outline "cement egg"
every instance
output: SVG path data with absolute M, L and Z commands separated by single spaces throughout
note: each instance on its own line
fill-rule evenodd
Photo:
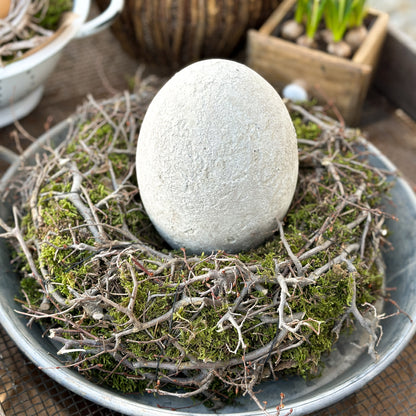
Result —
M 273 233 L 277 226 L 276 218 L 282 219 L 290 206 L 296 186 L 298 170 L 298 158 L 296 134 L 287 109 L 275 89 L 258 74 L 243 64 L 221 59 L 211 59 L 193 64 L 176 73 L 161 89 L 151 103 L 144 118 L 138 138 L 136 164 L 138 184 L 143 204 L 153 224 L 164 239 L 174 248 L 185 248 L 190 252 L 196 253 L 217 251 L 236 252 L 257 246 Z

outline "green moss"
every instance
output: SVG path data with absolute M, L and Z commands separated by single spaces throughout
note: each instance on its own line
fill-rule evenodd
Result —
M 105 187 L 103 183 L 98 183 L 90 190 L 89 195 L 90 198 L 92 203 L 95 204 L 105 198 L 110 194 L 109 189 Z
M 112 166 L 114 171 L 117 176 L 121 176 L 125 171 L 127 166 L 129 166 L 130 158 L 130 156 L 126 154 L 110 154 L 108 159 L 112 162 Z
M 292 121 L 294 125 L 297 136 L 299 138 L 311 140 L 315 140 L 321 134 L 321 129 L 316 124 L 309 121 L 305 123 L 300 116 L 296 113 L 292 113 Z
M 208 279 L 181 286 L 191 276 L 198 276 L 226 267 L 257 266 L 257 274 L 263 278 L 260 287 L 250 287 L 246 301 L 251 303 L 253 310 L 264 307 L 270 323 L 265 323 L 257 316 L 244 322 L 242 329 L 242 339 L 246 347 L 243 353 L 252 351 L 274 340 L 278 331 L 278 311 L 272 300 L 276 290 L 276 262 L 287 261 L 288 255 L 278 232 L 260 247 L 225 258 L 219 263 L 209 255 L 202 255 L 189 266 L 184 259 L 181 251 L 171 253 L 182 261 L 174 270 L 167 268 L 163 273 L 153 276 L 161 263 L 161 259 L 139 251 L 130 254 L 127 249 L 130 242 L 119 230 L 126 225 L 138 240 L 147 242 L 166 253 L 166 247 L 144 211 L 136 188 L 134 171 L 129 182 L 124 179 L 130 174 L 134 155 L 126 153 L 126 141 L 121 135 L 117 136 L 111 123 L 95 117 L 78 125 L 78 135 L 67 142 L 66 155 L 85 176 L 84 184 L 93 205 L 107 198 L 95 214 L 114 247 L 122 241 L 127 252 L 119 253 L 116 261 L 103 252 L 101 257 L 91 260 L 89 252 L 72 248 L 82 243 L 99 247 L 78 211 L 64 195 L 72 189 L 72 175 L 70 171 L 58 175 L 60 166 L 49 172 L 50 178 L 41 187 L 39 200 L 40 224 L 35 229 L 29 209 L 21 222 L 28 242 L 37 237 L 42 242 L 39 252 L 34 253 L 36 262 L 47 270 L 60 293 L 69 300 L 73 298 L 71 288 L 80 293 L 93 289 L 103 296 L 108 296 L 121 307 L 103 306 L 106 318 L 97 323 L 76 310 L 73 324 L 67 329 L 80 328 L 103 341 L 114 342 L 114 334 L 132 328 L 132 319 L 124 311 L 130 304 L 136 281 L 138 288 L 133 308 L 134 318 L 139 322 L 147 322 L 175 309 L 173 317 L 143 331 L 133 331 L 121 341 L 120 349 L 127 360 L 187 361 L 189 355 L 202 362 L 226 361 L 236 357 L 231 352 L 237 349 L 237 356 L 243 354 L 236 329 L 228 321 L 220 329 L 217 322 L 231 309 L 247 286 L 241 275 L 227 287 L 212 293 L 212 303 L 202 307 L 197 302 L 178 308 L 176 302 L 183 297 L 197 298 L 217 283 Z M 351 304 L 354 280 L 344 265 L 335 265 L 312 285 L 290 287 L 286 313 L 303 313 L 310 326 L 304 326 L 296 339 L 303 340 L 302 346 L 282 352 L 281 364 L 291 368 L 286 372 L 308 377 L 318 375 L 324 355 L 332 349 L 336 340 L 333 329 Z M 329 241 L 337 241 L 333 246 L 303 261 L 302 265 L 316 270 L 341 253 L 344 247 L 357 239 L 362 231 L 362 226 L 351 229 L 346 226 L 358 216 L 359 208 L 349 205 L 340 210 L 340 197 L 330 189 L 334 180 L 323 168 L 319 179 L 313 169 L 301 167 L 300 179 L 292 205 L 284 220 L 285 237 L 293 253 L 300 254 L 313 239 L 317 229 L 326 228 L 316 245 Z M 83 360 L 79 368 L 84 374 L 123 392 L 143 391 L 149 383 L 142 380 L 144 372 L 128 370 L 128 366 L 118 364 L 110 354 L 105 353 Z M 358 258 L 353 261 L 356 268 L 357 303 L 374 302 L 382 284 L 382 278 L 374 265 L 368 266 Z M 376 207 L 385 188 L 379 185 L 379 177 L 363 166 L 355 165 L 349 174 L 340 178 L 346 193 L 354 192 L 357 183 L 365 177 L 369 185 L 363 200 Z M 294 115 L 294 123 L 298 137 L 313 141 L 320 137 L 321 131 L 319 127 Z M 32 303 L 39 304 L 42 296 L 34 279 L 22 280 L 22 286 Z M 334 156 L 333 163 L 350 165 L 355 155 L 347 149 Z M 108 198 L 114 193 L 113 180 L 131 187 L 122 197 Z M 234 396 L 235 390 L 216 381 L 211 388 Z M 227 373 L 229 377 L 243 369 L 243 364 Z M 103 157 L 104 150 L 110 147 L 115 151 Z M 373 258 L 372 247 L 367 247 L 366 255 Z M 115 178 L 107 172 L 110 161 Z M 302 152 L 308 153 L 308 145 L 300 145 Z M 152 374 L 165 374 L 161 369 Z M 95 276 L 107 276 L 102 281 Z
M 26 277 L 21 279 L 20 285 L 23 292 L 28 298 L 30 303 L 33 304 L 38 304 L 42 299 L 41 287 L 37 281 L 33 278 L 29 277 Z
M 49 5 L 45 16 L 38 15 L 37 17 L 43 17 L 41 21 L 40 20 L 40 25 L 46 29 L 52 30 L 56 30 L 59 26 L 60 21 L 61 17 L 64 12 L 71 11 L 73 6 L 73 0 L 49 0 Z
M 193 319 L 194 313 L 181 309 L 174 314 L 174 322 L 176 327 L 181 328 L 181 321 L 185 321 L 191 325 L 185 330 L 179 330 L 178 339 L 181 346 L 188 352 L 193 354 L 197 353 L 196 358 L 204 362 L 211 361 L 226 360 L 228 355 L 228 350 L 227 346 L 232 349 L 236 349 L 237 338 L 232 331 L 218 331 L 216 323 L 227 310 L 226 305 L 221 308 L 208 308 L 203 315 Z
M 143 391 L 148 383 L 143 381 L 139 371 L 135 372 L 119 366 L 116 361 L 112 358 L 110 354 L 102 354 L 95 359 L 95 366 L 100 367 L 100 372 L 90 368 L 88 363 L 86 361 L 81 367 L 81 372 L 88 378 L 98 384 L 104 384 L 118 391 L 126 393 L 133 393 L 139 391 Z

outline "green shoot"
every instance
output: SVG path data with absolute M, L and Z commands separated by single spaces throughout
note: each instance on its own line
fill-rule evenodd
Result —
M 328 0 L 326 4 L 325 14 L 324 16 L 327 28 L 332 32 L 334 42 L 338 42 L 342 40 L 346 30 L 350 23 L 350 18 L 352 11 L 352 6 L 355 0 Z
M 307 11 L 309 0 L 298 0 L 297 2 L 294 19 L 297 23 L 302 24 L 303 22 L 304 17 L 307 15 Z
M 319 24 L 320 24 L 327 0 L 313 0 L 308 2 L 307 8 L 307 12 L 306 17 L 307 15 L 306 30 L 306 35 L 309 39 L 313 39 L 318 28 Z
M 353 2 L 352 9 L 349 21 L 349 26 L 352 27 L 357 27 L 362 26 L 363 22 L 364 19 L 367 14 L 366 0 L 354 0 Z

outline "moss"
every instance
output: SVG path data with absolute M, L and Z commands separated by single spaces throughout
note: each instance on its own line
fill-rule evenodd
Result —
M 183 309 L 176 312 L 173 320 L 177 327 L 181 327 L 180 322 L 183 321 L 190 323 L 190 327 L 185 330 L 180 330 L 178 336 L 178 340 L 181 346 L 188 352 L 193 354 L 197 352 L 196 359 L 203 361 L 221 361 L 227 359 L 228 353 L 227 346 L 232 349 L 236 348 L 237 338 L 228 331 L 223 331 L 219 332 L 216 323 L 226 311 L 226 307 L 218 309 L 210 308 L 202 315 L 193 320 L 193 314 Z
M 98 384 L 103 384 L 121 392 L 127 393 L 133 393 L 139 391 L 143 391 L 148 383 L 143 381 L 139 371 L 135 372 L 118 366 L 117 362 L 112 358 L 110 354 L 102 354 L 95 359 L 95 366 L 100 367 L 100 372 L 90 368 L 88 363 L 86 362 L 82 365 L 80 371 L 88 378 Z
M 297 136 L 299 138 L 310 140 L 315 140 L 320 135 L 321 131 L 320 127 L 314 123 L 309 121 L 307 122 L 303 121 L 301 117 L 296 113 L 291 113 L 292 121 L 294 125 Z
M 30 303 L 33 304 L 38 304 L 42 299 L 41 287 L 37 281 L 33 278 L 25 277 L 21 279 L 20 286 L 22 291 L 28 298 Z
M 55 31 L 59 26 L 60 21 L 61 17 L 64 12 L 71 11 L 73 6 L 73 0 L 49 0 L 49 5 L 46 13 L 44 16 L 38 15 L 37 18 L 43 17 L 41 21 L 40 20 L 40 25 L 46 29 Z
M 107 188 L 101 183 L 97 183 L 89 192 L 89 196 L 90 198 L 92 203 L 95 204 L 105 198 L 109 195 L 109 189 L 105 189 Z
M 90 265 L 86 264 L 84 260 L 87 256 L 84 252 L 79 252 L 75 255 L 71 255 L 73 250 L 67 248 L 72 242 L 70 237 L 64 237 L 58 235 L 49 237 L 42 245 L 38 254 L 39 265 L 47 270 L 56 284 L 59 291 L 70 299 L 71 297 L 70 289 L 76 288 L 78 277 L 84 276 L 88 273 Z
M 71 288 L 81 293 L 93 289 L 104 295 L 113 294 L 111 300 L 121 307 L 105 306 L 106 319 L 98 323 L 76 311 L 73 326 L 67 329 L 79 328 L 104 341 L 113 342 L 115 333 L 131 328 L 131 318 L 121 310 L 130 304 L 136 281 L 138 285 L 133 312 L 138 322 L 145 322 L 159 317 L 176 307 L 178 288 L 190 275 L 199 276 L 220 268 L 257 265 L 257 274 L 263 278 L 261 287 L 251 287 L 246 301 L 254 300 L 253 309 L 265 307 L 271 324 L 264 324 L 258 316 L 245 322 L 242 328 L 242 336 L 247 353 L 267 344 L 276 337 L 278 312 L 273 304 L 273 295 L 276 291 L 276 262 L 287 260 L 287 252 L 278 233 L 255 249 L 222 259 L 220 265 L 210 255 L 202 255 L 189 266 L 180 251 L 171 253 L 183 262 L 173 271 L 169 268 L 157 276 L 152 276 L 162 261 L 146 253 L 120 253 L 115 263 L 105 256 L 91 260 L 88 252 L 69 248 L 77 244 L 98 245 L 85 225 L 83 219 L 71 202 L 60 196 L 70 191 L 72 183 L 71 172 L 58 175 L 58 167 L 49 172 L 50 179 L 42 185 L 38 204 L 41 215 L 39 227 L 34 228 L 29 209 L 21 224 L 27 240 L 39 239 L 43 243 L 35 256 L 36 262 L 47 270 L 60 293 L 68 299 L 72 299 Z M 148 242 L 166 253 L 166 247 L 143 209 L 136 187 L 134 172 L 128 180 L 134 155 L 124 152 L 127 148 L 126 141 L 107 120 L 101 120 L 98 116 L 82 122 L 77 128 L 79 134 L 66 144 L 66 154 L 85 175 L 85 186 L 92 204 L 106 200 L 97 211 L 97 217 L 115 248 L 122 241 L 127 248 L 130 240 L 117 231 L 126 225 L 138 240 Z M 220 330 L 217 323 L 239 299 L 239 294 L 247 287 L 244 278 L 239 277 L 233 284 L 232 290 L 222 289 L 222 293 L 212 293 L 213 304 L 200 308 L 200 304 L 192 304 L 176 309 L 172 317 L 144 331 L 134 331 L 121 341 L 121 349 L 127 362 L 137 357 L 143 360 L 186 360 L 187 353 L 202 362 L 229 361 L 239 341 L 236 329 L 228 323 Z M 286 313 L 302 312 L 310 327 L 305 326 L 297 336 L 305 341 L 301 346 L 281 353 L 281 363 L 290 366 L 288 372 L 306 377 L 314 376 L 319 372 L 324 354 L 330 351 L 335 341 L 333 328 L 351 304 L 354 281 L 344 265 L 336 265 L 316 280 L 315 284 L 304 287 L 291 287 Z M 309 270 L 316 270 L 342 251 L 342 247 L 356 240 L 362 228 L 349 229 L 346 225 L 357 217 L 358 209 L 352 205 L 340 210 L 338 196 L 329 189 L 334 179 L 323 170 L 320 179 L 309 167 L 302 168 L 300 179 L 292 205 L 284 221 L 285 237 L 293 253 L 299 254 L 314 236 L 317 229 L 324 227 L 319 243 L 335 240 L 338 244 L 303 261 L 303 266 L 309 265 Z M 79 369 L 88 376 L 124 392 L 144 391 L 148 383 L 142 380 L 144 372 L 130 370 L 127 366 L 119 365 L 109 353 L 82 360 Z M 383 280 L 374 265 L 368 266 L 358 258 L 353 261 L 357 271 L 357 299 L 359 303 L 375 301 Z M 379 185 L 379 177 L 363 166 L 355 165 L 348 177 L 342 177 L 342 183 L 348 193 L 354 192 L 357 182 L 365 176 L 369 185 L 364 200 L 375 208 L 385 188 Z M 319 127 L 294 115 L 294 124 L 299 137 L 313 141 L 320 137 L 321 131 Z M 197 297 L 214 285 L 214 281 L 200 280 L 181 289 L 181 297 Z M 22 280 L 22 288 L 30 293 L 30 301 L 36 305 L 42 300 L 35 279 Z M 336 154 L 333 163 L 350 164 L 355 155 L 347 149 Z M 112 198 L 114 180 L 131 188 L 122 197 Z M 231 398 L 236 390 L 216 380 L 210 389 L 226 392 Z M 103 149 L 116 149 L 103 158 Z M 115 178 L 107 172 L 110 161 Z M 308 145 L 301 145 L 302 151 L 308 153 Z M 365 253 L 372 259 L 371 247 Z M 101 281 L 97 276 L 107 276 Z M 237 354 L 243 354 L 240 346 Z

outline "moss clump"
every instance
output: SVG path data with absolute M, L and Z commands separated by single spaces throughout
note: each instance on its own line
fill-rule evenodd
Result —
M 134 173 L 135 141 L 145 107 L 139 111 L 141 101 L 121 102 L 104 106 L 105 115 L 94 106 L 85 106 L 73 133 L 42 166 L 36 166 L 28 180 L 26 169 L 22 175 L 32 188 L 21 191 L 18 177 L 14 186 L 21 195 L 21 209 L 24 213 L 21 228 L 34 259 L 37 279 L 30 278 L 26 263 L 21 264 L 22 286 L 31 301 L 27 306 L 35 319 L 43 319 L 38 307 L 50 301 L 50 314 L 65 312 L 65 320 L 50 319 L 51 336 L 62 345 L 69 362 L 89 377 L 125 392 L 166 390 L 175 395 L 175 386 L 186 389 L 188 395 L 199 394 L 235 396 L 236 390 L 251 393 L 247 386 L 271 377 L 293 374 L 309 377 L 321 372 L 323 355 L 331 350 L 338 337 L 341 323 L 352 323 L 354 311 L 350 307 L 374 302 L 381 293 L 383 275 L 381 270 L 377 224 L 364 222 L 370 212 L 381 215 L 378 205 L 387 188 L 380 175 L 363 161 L 357 164 L 360 144 L 354 135 L 338 131 L 335 135 L 293 113 L 294 124 L 299 137 L 300 163 L 299 181 L 292 205 L 281 227 L 269 241 L 251 251 L 230 255 L 221 252 L 189 257 L 183 252 L 172 252 L 155 231 L 141 204 Z M 29 207 L 24 196 L 28 194 L 36 196 Z
M 317 139 L 321 133 L 321 128 L 317 125 L 310 121 L 304 121 L 297 113 L 292 113 L 292 121 L 294 125 L 296 132 L 298 138 L 313 140 Z
M 73 0 L 49 0 L 49 5 L 46 12 L 41 12 L 35 17 L 41 19 L 39 24 L 46 29 L 54 31 L 58 29 L 63 13 L 67 12 L 72 10 L 73 6 Z
M 42 298 L 41 287 L 35 279 L 29 277 L 25 277 L 21 279 L 20 284 L 21 289 L 23 293 L 31 305 L 32 304 L 38 305 Z

